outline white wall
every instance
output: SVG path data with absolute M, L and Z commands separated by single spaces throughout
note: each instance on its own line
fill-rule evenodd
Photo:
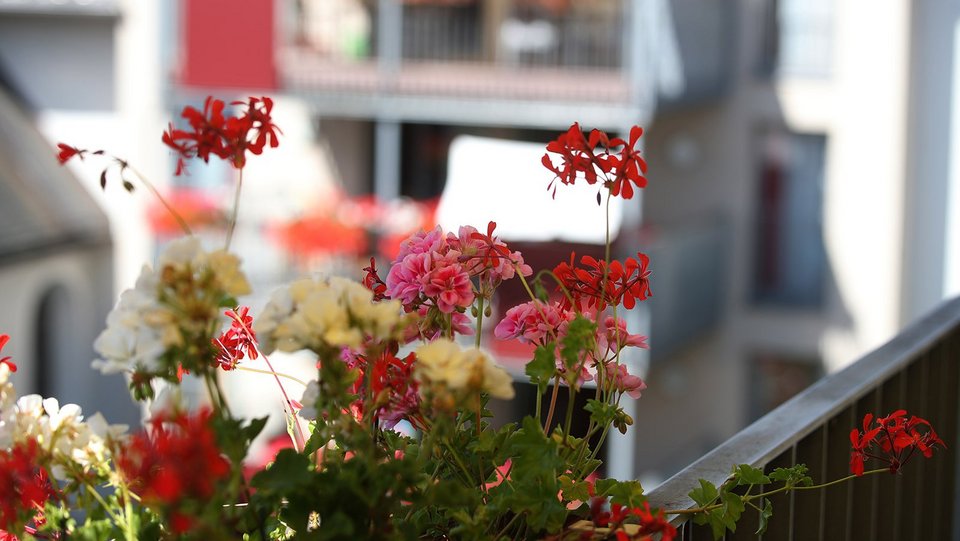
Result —
M 0 60 L 18 89 L 29 98 L 32 105 L 40 109 L 111 110 L 115 103 L 113 58 L 115 50 L 112 36 L 115 19 L 111 17 L 66 17 L 5 14 L 0 17 Z
M 37 367 L 36 337 L 41 330 L 37 327 L 40 304 L 46 292 L 62 286 L 66 298 L 56 318 L 61 322 L 48 345 L 55 346 L 47 395 L 57 397 L 61 403 L 78 403 L 88 416 L 100 410 L 112 422 L 135 423 L 139 418 L 139 412 L 132 401 L 121 376 L 104 377 L 89 366 L 95 357 L 92 344 L 105 325 L 106 314 L 112 306 L 111 283 L 112 250 L 106 247 L 94 249 L 69 249 L 0 267 L 0 297 L 3 301 L 3 308 L 0 312 L 0 332 L 12 336 L 2 354 L 10 355 L 19 368 L 12 378 L 20 396 L 39 391 L 34 385 Z

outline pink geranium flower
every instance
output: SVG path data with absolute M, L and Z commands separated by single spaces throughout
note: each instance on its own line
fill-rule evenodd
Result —
M 457 263 L 436 266 L 426 278 L 423 289 L 424 295 L 435 302 L 441 312 L 449 314 L 460 308 L 465 308 L 471 305 L 475 298 L 469 274 Z

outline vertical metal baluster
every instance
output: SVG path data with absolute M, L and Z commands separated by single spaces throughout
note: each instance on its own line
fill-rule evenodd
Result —
M 870 527 L 870 534 L 869 539 L 875 539 L 877 535 L 877 520 L 879 513 L 879 484 L 877 479 L 874 478 L 869 480 L 870 484 L 871 520 L 869 521 Z M 873 411 L 878 412 L 882 405 L 883 385 L 877 387 L 874 393 L 874 404 Z M 881 415 L 882 413 L 876 413 Z
M 853 519 L 854 492 L 854 488 L 850 487 L 847 491 L 846 496 L 844 519 L 845 519 L 845 541 L 851 541 L 853 526 L 852 517 Z M 848 409 L 845 416 L 848 421 L 848 426 L 853 427 L 857 427 L 858 425 L 856 401 Z

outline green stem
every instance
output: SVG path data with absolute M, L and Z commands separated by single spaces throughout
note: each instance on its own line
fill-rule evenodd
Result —
M 872 475 L 890 471 L 887 467 L 866 471 L 860 476 L 851 474 L 845 477 L 821 484 L 806 486 L 794 486 L 786 485 L 780 488 L 760 493 L 755 495 L 742 497 L 745 504 L 754 500 L 793 490 L 817 490 L 845 482 L 860 477 L 868 475 Z M 670 509 L 662 511 L 666 515 L 694 515 L 700 513 L 707 512 L 721 507 L 726 504 L 720 503 L 700 507 L 687 509 Z
M 276 377 L 281 377 L 285 378 L 302 385 L 306 387 L 307 383 L 293 376 L 283 373 L 275 372 L 270 370 L 266 370 L 258 369 L 242 366 L 237 366 L 236 369 L 238 370 L 269 375 L 272 375 Z
M 232 216 L 228 228 L 225 244 L 225 251 L 229 250 L 238 218 L 239 210 L 240 198 L 243 180 L 243 170 L 242 166 L 239 170 L 237 186 L 235 191 Z
M 126 532 L 125 519 L 123 515 L 113 510 L 103 498 L 89 482 L 84 482 L 83 485 L 91 495 L 95 498 L 117 527 Z
M 212 371 L 207 371 L 204 375 L 204 380 L 215 409 L 219 415 L 225 418 L 230 418 L 232 416 L 223 391 L 219 384 L 216 372 Z
M 127 489 L 126 485 L 121 481 L 117 487 L 124 502 L 123 517 L 124 515 L 124 523 L 123 527 L 124 535 L 126 541 L 137 541 L 137 533 L 134 529 L 133 524 L 133 509 L 131 495 Z
M 477 318 L 476 330 L 475 347 L 479 349 L 481 345 L 482 333 L 482 327 L 484 315 L 484 297 L 482 296 L 478 296 L 477 305 L 477 309 L 478 313 Z
M 511 519 L 496 535 L 493 539 L 498 540 L 503 536 L 504 536 L 509 529 L 522 515 L 524 513 L 516 513 Z
M 447 441 L 443 441 L 444 445 L 453 457 L 455 462 L 460 468 L 464 474 L 465 478 L 468 482 L 473 476 L 468 468 L 457 452 L 453 445 L 452 445 Z M 479 484 L 483 485 L 484 481 L 485 480 L 481 479 Z
M 565 446 L 566 444 L 572 428 L 572 420 L 576 391 L 572 385 L 568 387 L 568 401 L 564 425 L 563 436 L 563 442 Z
M 135 174 L 140 181 L 164 207 L 176 221 L 186 235 L 192 235 L 192 230 L 184 219 L 160 193 L 150 181 L 140 172 L 125 162 L 123 162 L 124 166 Z
M 560 385 L 560 377 L 558 373 L 555 377 L 553 390 L 550 403 L 548 410 L 547 417 L 544 423 L 543 427 L 544 433 L 549 433 L 549 429 L 552 423 L 554 413 Z

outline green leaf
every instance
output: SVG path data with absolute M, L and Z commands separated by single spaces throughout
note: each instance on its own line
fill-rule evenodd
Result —
M 311 455 L 329 442 L 319 430 L 314 429 L 305 443 L 304 454 Z M 288 421 L 288 434 L 292 434 L 291 426 Z
M 745 509 L 745 505 L 740 495 L 726 491 L 721 494 L 721 499 L 723 503 L 723 512 L 726 526 L 732 531 L 736 531 L 736 523 L 740 518 Z
M 260 490 L 273 491 L 284 493 L 291 493 L 304 486 L 310 482 L 310 461 L 308 457 L 299 453 L 292 449 L 283 449 L 277 455 L 272 466 L 256 474 L 251 480 L 251 484 Z
M 691 490 L 688 496 L 696 502 L 701 508 L 709 505 L 717 499 L 719 494 L 715 485 L 704 479 L 699 479 L 700 487 Z
M 707 517 L 715 541 L 722 539 L 727 528 L 724 519 L 724 515 L 722 510 L 718 508 L 711 511 Z
M 642 486 L 639 481 L 618 481 L 614 479 L 602 480 L 596 482 L 598 494 L 606 495 L 610 497 L 612 503 L 616 503 L 630 507 L 640 507 L 646 499 L 643 494 L 644 492 Z M 601 493 L 600 486 L 604 487 Z M 606 481 L 612 482 L 606 485 Z
M 248 441 L 252 441 L 254 439 L 261 433 L 269 418 L 269 416 L 264 416 L 266 417 L 252 419 L 247 426 L 242 429 L 243 435 Z
M 556 366 L 554 354 L 555 346 L 555 342 L 550 343 L 536 348 L 533 359 L 526 365 L 525 372 L 531 382 L 539 387 L 542 394 L 556 372 Z
M 763 508 L 760 514 L 759 521 L 759 525 L 758 530 L 754 533 L 761 535 L 766 531 L 768 524 L 769 520 L 773 515 L 773 511 L 771 502 L 769 499 L 765 499 Z
M 579 501 L 584 502 L 588 501 L 590 497 L 589 492 L 589 483 L 581 481 L 579 482 L 575 481 L 568 475 L 561 475 L 559 478 L 561 489 L 563 493 L 563 497 L 565 501 Z
M 579 315 L 568 324 L 567 332 L 561 342 L 561 356 L 563 364 L 567 369 L 568 377 L 573 379 L 570 383 L 575 382 L 579 372 L 578 367 L 585 352 L 593 349 L 596 337 L 596 324 L 588 318 Z
M 801 463 L 788 468 L 777 468 L 768 475 L 771 480 L 783 482 L 787 487 L 800 486 L 810 486 L 814 483 L 807 473 L 808 469 L 806 465 Z
M 750 465 L 744 464 L 740 464 L 734 468 L 734 475 L 737 480 L 736 486 L 747 485 L 761 485 L 770 483 L 770 478 L 765 475 L 761 469 L 751 467 Z
M 588 399 L 586 404 L 584 410 L 590 413 L 590 419 L 600 426 L 607 426 L 616 418 L 618 407 L 612 404 L 602 401 L 594 399 Z

